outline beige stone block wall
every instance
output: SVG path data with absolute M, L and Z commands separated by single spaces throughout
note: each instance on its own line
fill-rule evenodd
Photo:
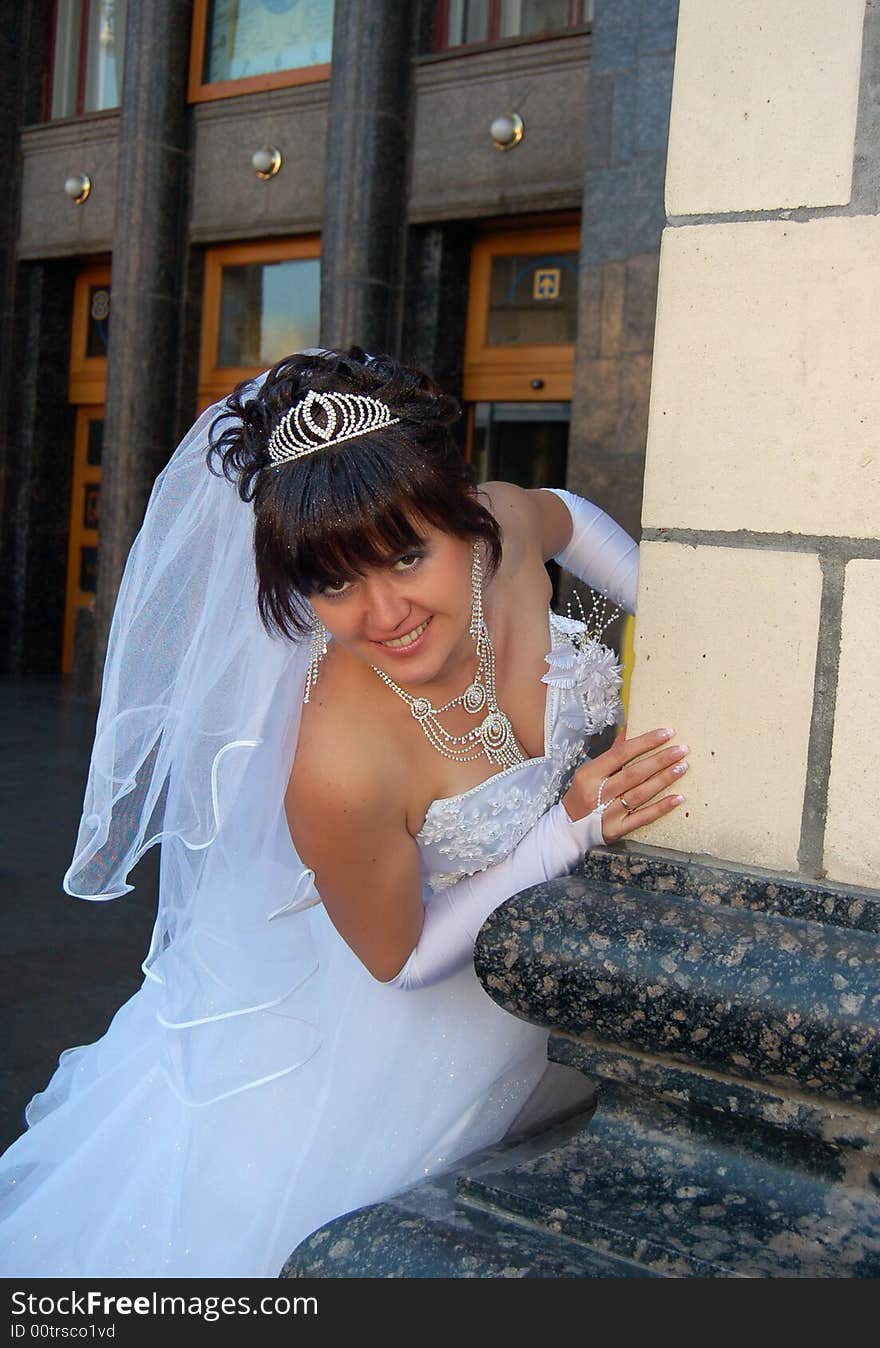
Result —
M 633 735 L 665 724 L 676 728 L 678 742 L 689 743 L 691 766 L 679 789 L 687 800 L 673 814 L 633 836 L 635 842 L 784 870 L 796 870 L 805 780 L 822 581 L 817 557 L 807 554 L 643 542 L 641 552 L 634 668 L 628 734 Z
M 824 866 L 832 880 L 880 888 L 880 829 L 877 812 L 880 745 L 880 560 L 853 560 L 846 566 L 839 670 L 825 842 Z
M 844 204 L 850 197 L 865 0 L 680 0 L 666 188 L 668 214 L 676 215 Z
M 880 453 L 877 446 L 880 394 L 880 216 L 818 218 L 802 224 L 785 221 L 713 224 L 667 229 L 663 239 L 645 482 L 643 525 L 724 530 L 784 531 L 875 538 L 880 517 Z

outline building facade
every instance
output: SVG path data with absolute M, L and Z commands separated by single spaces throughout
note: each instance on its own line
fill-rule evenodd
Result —
M 677 0 L 336 0 L 4 0 L 0 38 L 12 77 L 1 95 L 9 190 L 0 220 L 2 495 L 2 670 L 17 674 L 71 674 L 75 690 L 94 694 L 121 569 L 156 475 L 195 414 L 249 375 L 302 346 L 359 344 L 421 365 L 463 401 L 462 441 L 480 476 L 571 487 L 596 500 L 638 533 Z

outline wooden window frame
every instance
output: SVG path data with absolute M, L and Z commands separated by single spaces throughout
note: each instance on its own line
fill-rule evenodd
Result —
M 216 363 L 218 354 L 222 279 L 223 269 L 228 266 L 258 264 L 306 259 L 319 259 L 321 255 L 320 235 L 310 235 L 296 238 L 220 246 L 206 250 L 205 263 L 198 395 L 200 411 L 225 396 L 240 382 L 260 372 L 261 367 L 247 366 L 221 366 Z
M 99 547 L 99 530 L 83 523 L 80 513 L 84 490 L 91 485 L 101 486 L 102 466 L 88 464 L 87 459 L 87 447 L 90 423 L 104 419 L 104 406 L 102 402 L 91 405 L 85 404 L 77 407 L 75 421 L 73 467 L 70 502 L 68 550 L 62 655 L 62 674 L 72 673 L 77 611 L 92 606 L 95 597 L 93 593 L 81 590 L 79 585 L 81 547 Z
M 487 36 L 468 43 L 449 44 L 449 0 L 436 0 L 436 11 L 433 49 L 437 52 L 456 52 L 494 45 L 531 40 L 541 40 L 566 34 L 574 29 L 583 28 L 587 22 L 584 18 L 584 0 L 568 0 L 568 21 L 565 27 L 525 34 L 500 36 L 500 0 L 489 0 L 487 30 Z
M 69 377 L 69 402 L 77 404 L 99 404 L 104 402 L 106 396 L 107 356 L 87 356 L 90 290 L 95 286 L 111 287 L 111 267 L 108 262 L 86 267 L 78 273 L 75 281 L 71 335 L 71 351 Z
M 507 346 L 487 344 L 491 265 L 493 256 L 521 253 L 540 255 L 544 253 L 579 252 L 581 229 L 577 226 L 560 226 L 543 229 L 521 230 L 484 235 L 472 247 L 465 345 L 462 397 L 465 402 L 492 401 L 572 401 L 575 344 Z M 543 381 L 539 388 L 533 388 L 533 380 Z
M 271 72 L 239 79 L 207 82 L 203 79 L 205 42 L 207 36 L 209 0 L 193 0 L 193 8 L 188 89 L 188 101 L 192 103 L 207 102 L 240 95 L 330 80 L 331 63 Z

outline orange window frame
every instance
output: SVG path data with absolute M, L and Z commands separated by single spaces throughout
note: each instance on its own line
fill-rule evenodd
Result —
M 229 266 L 321 258 L 321 236 L 313 235 L 293 239 L 221 246 L 207 250 L 205 260 L 199 383 L 199 406 L 201 410 L 227 395 L 239 383 L 260 373 L 261 366 L 220 366 L 217 362 L 220 332 L 221 295 L 223 270 Z
M 487 342 L 492 257 L 501 255 L 579 252 L 580 230 L 577 225 L 492 233 L 477 240 L 472 248 L 463 378 L 463 398 L 465 402 L 492 401 L 570 401 L 572 396 L 575 343 L 554 345 L 490 346 Z
M 207 36 L 209 0 L 194 0 L 191 39 L 188 90 L 188 101 L 192 103 L 211 101 L 235 96 L 302 84 L 321 82 L 329 79 L 331 70 L 330 63 L 262 74 L 234 80 L 225 80 L 208 83 L 203 80 L 205 44 Z
M 103 263 L 88 267 L 80 271 L 75 280 L 71 337 L 71 353 L 69 375 L 69 402 L 74 403 L 103 403 L 106 396 L 107 358 L 103 356 L 91 356 L 87 355 L 90 291 L 95 286 L 111 287 L 111 268 L 109 264 Z
M 81 515 L 86 487 L 101 485 L 102 466 L 87 464 L 89 426 L 93 421 L 103 420 L 106 395 L 107 357 L 87 355 L 90 293 L 93 287 L 111 287 L 111 267 L 109 262 L 98 262 L 82 269 L 76 277 L 74 289 L 68 395 L 70 403 L 76 406 L 69 520 L 68 553 L 62 647 L 62 673 L 71 673 L 77 609 L 93 604 L 94 595 L 79 588 L 80 548 L 89 546 L 98 547 L 99 533 L 97 524 L 88 526 Z
M 79 585 L 81 549 L 85 547 L 97 548 L 99 540 L 98 522 L 90 523 L 83 518 L 83 507 L 88 489 L 101 486 L 102 466 L 89 464 L 87 455 L 90 424 L 104 419 L 104 404 L 91 406 L 79 406 L 76 411 L 66 585 L 62 653 L 62 674 L 70 674 L 73 666 L 74 640 L 77 610 L 92 606 L 95 597 L 93 592 L 82 590 Z

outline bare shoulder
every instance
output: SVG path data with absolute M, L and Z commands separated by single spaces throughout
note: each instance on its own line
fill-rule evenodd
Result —
M 480 484 L 478 490 L 483 501 L 502 529 L 505 564 L 516 569 L 525 559 L 540 548 L 540 522 L 535 505 L 531 499 L 532 493 L 512 483 L 501 481 L 493 481 Z
M 395 770 L 400 760 L 386 734 L 382 735 L 376 718 L 366 714 L 362 701 L 329 667 L 303 710 L 300 732 L 285 801 L 292 837 L 306 864 L 313 864 L 306 852 L 322 852 L 325 839 L 333 836 L 333 821 L 345 818 L 371 821 L 377 813 L 387 819 L 393 812 L 395 798 L 399 794 L 402 814 L 404 810 L 405 773 Z M 383 774 L 377 773 L 376 762 L 383 762 Z
M 525 489 L 509 482 L 493 481 L 481 485 L 480 490 L 488 499 L 490 510 L 503 528 L 506 552 L 510 543 L 523 553 L 537 551 L 544 562 L 563 549 L 571 537 L 571 517 L 565 503 L 552 491 Z
M 313 870 L 325 911 L 341 936 L 375 977 L 385 982 L 399 971 L 418 939 L 423 913 L 418 850 L 406 827 L 406 778 L 404 756 L 382 717 L 375 715 L 359 689 L 322 672 L 319 684 L 304 713 L 292 771 L 285 796 L 285 807 L 291 836 L 302 861 Z

